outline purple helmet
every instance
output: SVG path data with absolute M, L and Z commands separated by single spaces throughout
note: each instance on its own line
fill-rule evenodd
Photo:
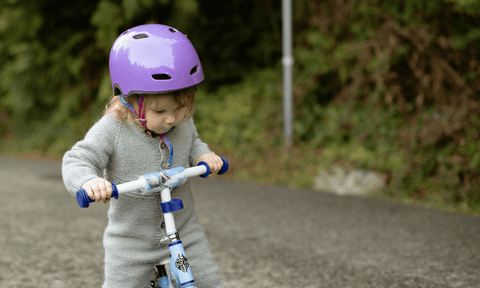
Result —
M 132 94 L 151 93 L 163 93 L 189 87 L 200 83 L 204 78 L 202 67 L 195 49 L 187 37 L 175 28 L 158 24 L 148 24 L 131 28 L 120 35 L 114 43 L 111 49 L 109 60 L 110 77 L 115 95 L 123 94 L 126 98 Z

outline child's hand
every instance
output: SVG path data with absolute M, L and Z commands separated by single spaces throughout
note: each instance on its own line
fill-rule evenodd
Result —
M 111 183 L 102 178 L 97 178 L 90 180 L 81 186 L 83 189 L 85 189 L 89 197 L 97 202 L 103 201 L 105 204 L 109 202 L 113 191 Z
M 206 153 L 202 155 L 197 159 L 196 164 L 197 164 L 202 161 L 206 162 L 209 166 L 210 168 L 210 172 L 214 173 L 218 173 L 221 169 L 223 165 L 223 161 L 222 160 L 220 157 L 213 153 Z

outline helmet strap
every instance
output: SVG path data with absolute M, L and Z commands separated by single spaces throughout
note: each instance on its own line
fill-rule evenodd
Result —
M 120 94 L 120 99 L 123 104 L 136 116 L 144 128 L 148 130 L 146 126 L 145 112 L 144 105 L 144 96 L 143 94 L 139 95 L 139 113 L 137 114 L 135 110 L 124 98 L 122 94 Z
M 144 95 L 142 94 L 140 95 L 139 96 L 139 115 L 137 117 L 145 128 L 146 129 L 147 129 L 146 124 L 145 112 L 144 103 Z

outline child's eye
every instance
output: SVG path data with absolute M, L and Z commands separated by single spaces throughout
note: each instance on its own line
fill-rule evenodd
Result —
M 162 112 L 163 114 L 164 110 L 159 110 L 161 111 L 157 111 L 157 113 L 161 114 Z

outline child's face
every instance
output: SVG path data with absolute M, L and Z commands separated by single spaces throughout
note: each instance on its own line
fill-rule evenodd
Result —
M 170 95 L 166 94 L 167 95 L 155 96 L 149 97 L 148 101 L 145 106 L 145 116 L 147 123 L 147 128 L 153 131 L 158 134 L 162 134 L 167 132 L 173 127 L 181 123 L 185 118 L 187 110 L 187 106 L 183 106 L 176 102 L 174 97 Z

